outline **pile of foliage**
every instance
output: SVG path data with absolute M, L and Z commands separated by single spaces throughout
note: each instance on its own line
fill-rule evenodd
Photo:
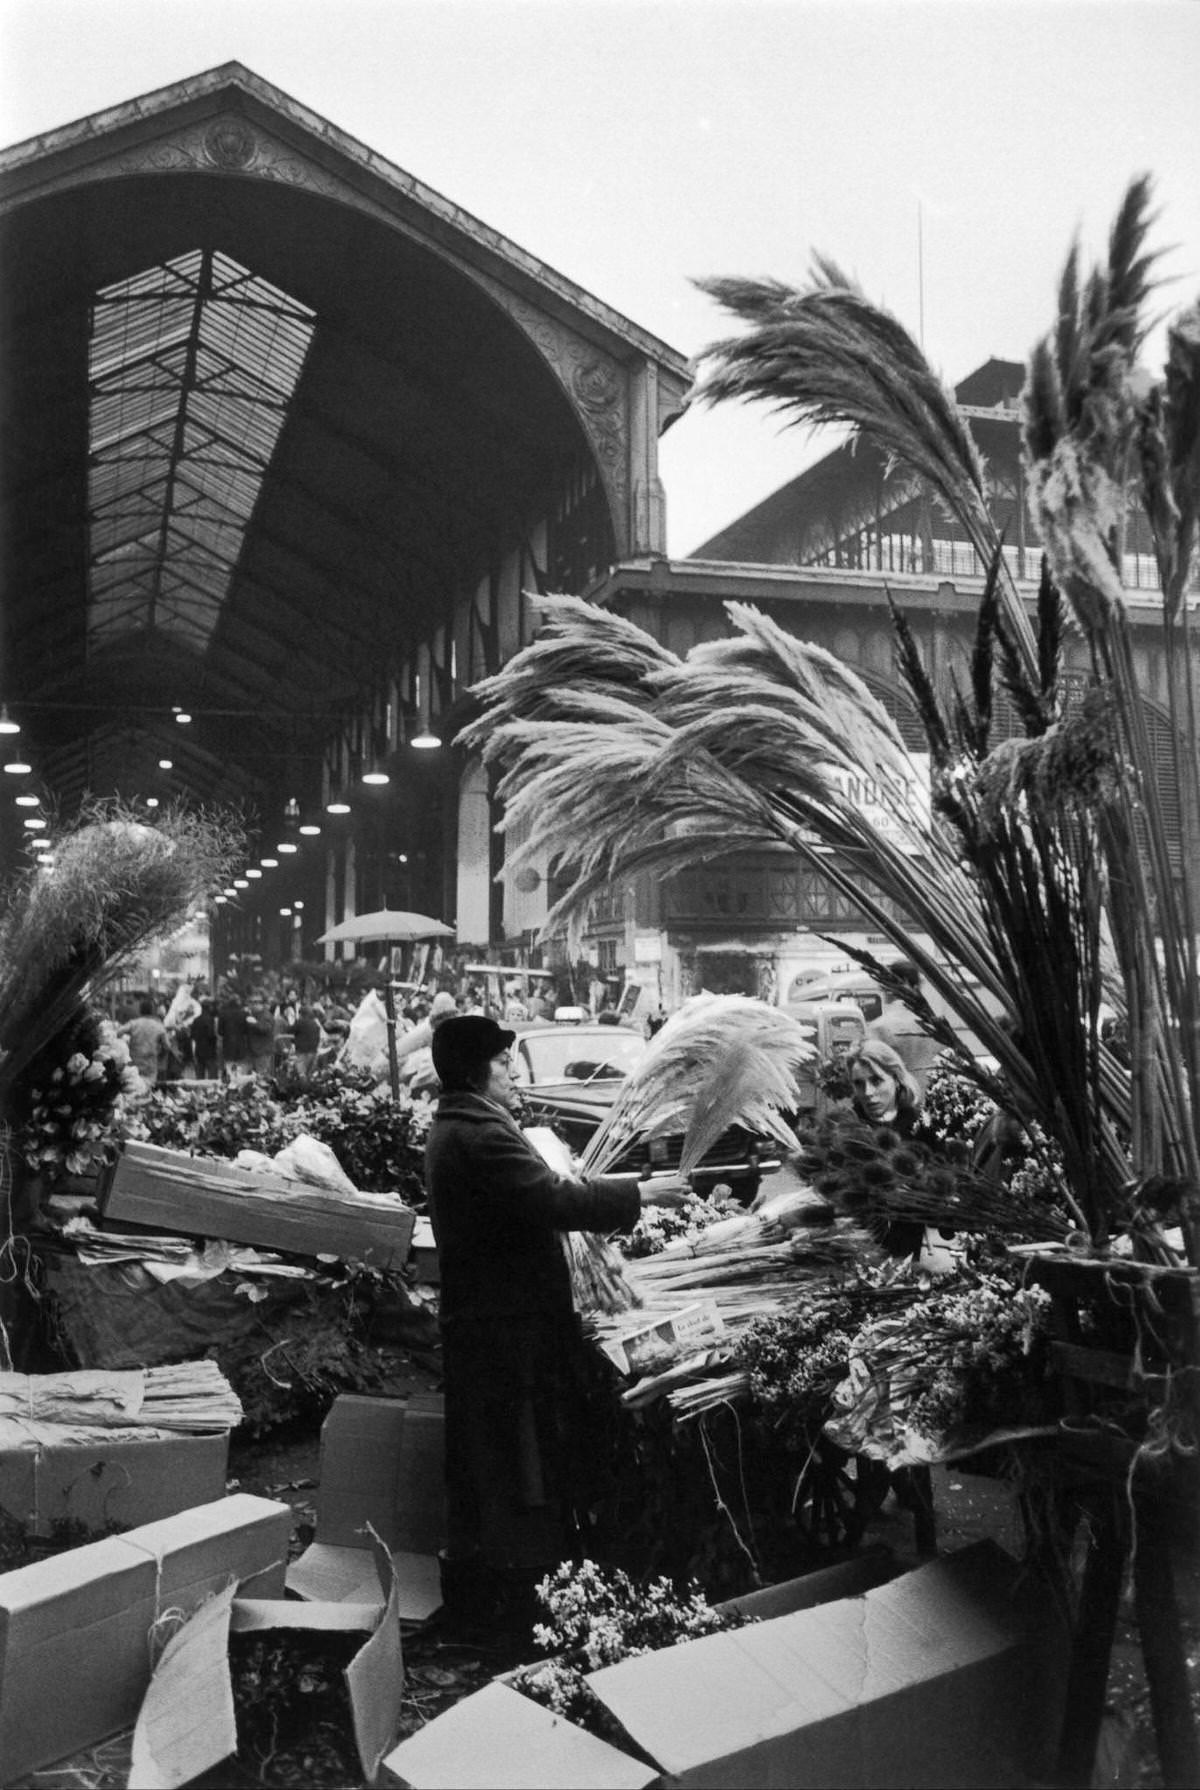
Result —
M 397 1302 L 413 1303 L 403 1277 L 351 1264 L 340 1264 L 337 1273 L 301 1283 L 287 1300 L 263 1300 L 255 1327 L 235 1339 L 218 1343 L 211 1351 L 243 1404 L 243 1432 L 255 1436 L 296 1423 L 320 1424 L 335 1397 L 345 1393 L 385 1396 L 394 1390 L 392 1379 L 399 1364 L 396 1350 L 383 1338 L 385 1309 Z
M 272 1155 L 303 1133 L 328 1145 L 355 1186 L 362 1191 L 393 1191 L 411 1205 L 423 1200 L 422 1164 L 424 1144 L 433 1110 L 429 1100 L 402 1092 L 395 1100 L 365 1072 L 334 1067 L 305 1082 L 249 1075 L 226 1082 L 156 1087 L 129 1122 L 129 1134 L 167 1148 L 232 1159 L 243 1148 Z

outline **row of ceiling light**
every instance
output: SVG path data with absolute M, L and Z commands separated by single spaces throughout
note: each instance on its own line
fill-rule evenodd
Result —
M 261 881 L 265 872 L 277 868 L 281 857 L 289 857 L 298 853 L 300 848 L 295 839 L 286 836 L 278 842 L 275 848 L 276 855 L 261 856 L 257 867 L 249 867 L 214 897 L 215 906 L 225 905 L 235 899 L 254 882 Z M 292 830 L 302 837 L 319 837 L 322 830 L 317 823 L 299 821 L 299 805 L 295 798 L 290 798 L 284 810 L 285 832 Z M 326 811 L 336 815 L 350 812 L 350 804 L 331 800 L 326 806 Z M 280 916 L 287 916 L 304 909 L 304 901 L 297 899 L 288 906 L 280 906 Z M 371 777 L 364 776 L 363 781 L 388 782 L 387 775 Z M 407 863 L 407 855 L 402 853 L 397 855 L 400 863 Z
M 29 845 L 49 864 L 52 842 L 42 836 L 49 825 L 46 817 L 38 812 L 24 817 L 24 829 L 32 836 Z M 214 898 L 217 904 L 225 903 L 262 876 L 263 870 L 277 866 L 278 858 L 265 857 L 260 860 L 261 867 L 248 869 L 244 878 L 238 878 Z M 286 824 L 304 836 L 319 836 L 322 828 L 313 822 L 299 823 L 299 805 L 292 798 L 285 811 Z M 428 751 L 439 748 L 443 740 L 426 726 L 408 742 L 415 749 Z M 384 786 L 390 783 L 390 773 L 374 765 L 361 773 L 361 783 L 370 786 Z M 23 776 L 32 774 L 32 766 L 19 752 L 3 764 L 4 773 Z M 20 723 L 13 719 L 5 703 L 0 708 L 0 736 L 15 736 L 21 732 Z M 337 816 L 351 813 L 351 804 L 341 795 L 333 795 L 324 807 L 328 814 Z M 16 797 L 17 807 L 41 809 L 41 799 L 35 794 L 23 792 Z M 192 715 L 180 705 L 172 705 L 172 713 L 177 724 L 186 725 L 192 721 Z M 284 839 L 275 847 L 280 855 L 294 854 L 300 849 L 293 839 Z M 158 768 L 163 771 L 173 770 L 173 760 L 165 756 L 158 759 Z M 150 811 L 160 806 L 158 796 L 147 796 L 143 803 Z M 292 908 L 302 908 L 303 902 L 295 902 Z M 281 908 L 281 915 L 293 910 Z
M 30 811 L 23 816 L 23 828 L 28 836 L 26 843 L 44 865 L 52 864 L 52 842 L 45 835 L 49 820 L 40 811 L 42 805 L 39 796 L 29 791 L 22 790 L 15 796 L 15 806 Z M 32 765 L 18 749 L 14 756 L 5 759 L 3 770 L 5 774 L 21 777 L 32 775 Z M 12 717 L 6 704 L 0 706 L 0 736 L 17 736 L 21 731 L 20 723 Z

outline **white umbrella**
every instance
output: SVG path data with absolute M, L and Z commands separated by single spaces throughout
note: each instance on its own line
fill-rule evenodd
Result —
M 316 942 L 323 944 L 350 942 L 406 943 L 424 939 L 454 936 L 454 929 L 431 917 L 408 911 L 383 909 L 346 920 L 323 934 Z M 384 992 L 388 1048 L 390 1085 L 393 1099 L 398 1097 L 399 1083 L 396 1047 L 396 1015 L 394 990 L 389 979 Z
M 454 929 L 431 917 L 413 912 L 384 909 L 350 918 L 333 927 L 316 941 L 320 944 L 346 942 L 392 942 L 401 943 L 433 938 L 454 936 Z

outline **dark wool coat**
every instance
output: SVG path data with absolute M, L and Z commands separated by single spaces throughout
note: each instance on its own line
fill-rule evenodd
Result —
M 441 1096 L 426 1148 L 426 1183 L 439 1259 L 445 1395 L 448 1550 L 457 1559 L 478 1553 L 492 1567 L 549 1569 L 570 1552 L 581 1454 L 580 1340 L 561 1235 L 564 1230 L 628 1230 L 637 1219 L 641 1204 L 635 1176 L 601 1177 L 589 1182 L 571 1180 L 552 1172 L 507 1113 L 478 1094 L 451 1091 Z

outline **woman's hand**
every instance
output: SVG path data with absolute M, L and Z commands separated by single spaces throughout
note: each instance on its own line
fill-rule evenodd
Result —
M 680 1207 L 691 1196 L 692 1190 L 690 1178 L 668 1173 L 639 1181 L 639 1193 L 642 1206 L 658 1205 L 666 1207 Z

